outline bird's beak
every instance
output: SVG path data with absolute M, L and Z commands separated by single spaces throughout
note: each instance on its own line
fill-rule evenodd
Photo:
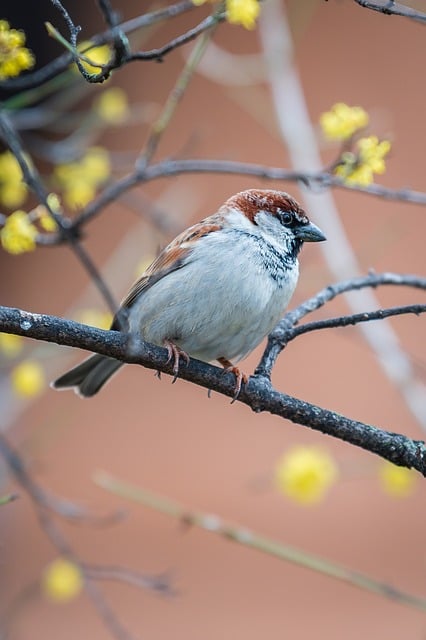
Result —
M 295 236 L 299 239 L 303 241 L 310 242 L 314 242 L 325 241 L 326 238 L 322 231 L 314 223 L 310 222 L 308 224 L 302 225 L 293 229 Z

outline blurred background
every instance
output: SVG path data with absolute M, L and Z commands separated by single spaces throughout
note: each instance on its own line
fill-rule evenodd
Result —
M 9 374 L 22 359 L 37 360 L 50 380 L 86 355 L 82 352 L 29 341 L 15 359 L 1 353 L 1 429 L 25 457 L 33 477 L 54 494 L 103 515 L 125 508 L 126 518 L 104 527 L 57 521 L 80 558 L 87 562 L 123 566 L 145 573 L 168 573 L 176 595 L 164 597 L 117 582 L 100 584 L 117 616 L 137 638 L 247 639 L 288 637 L 337 639 L 426 637 L 426 614 L 316 573 L 278 560 L 114 496 L 94 484 L 93 475 L 98 469 L 181 503 L 188 509 L 211 513 L 276 540 L 369 575 L 408 592 L 426 597 L 424 483 L 417 473 L 400 494 L 384 486 L 380 458 L 268 414 L 254 415 L 245 407 L 179 380 L 174 385 L 137 366 L 126 366 L 99 395 L 85 402 L 71 393 L 55 393 L 46 386 L 34 397 L 21 397 Z M 315 169 L 318 150 L 324 164 L 333 161 L 339 148 L 324 142 L 318 124 L 320 115 L 337 102 L 363 106 L 370 115 L 370 131 L 393 142 L 385 173 L 377 181 L 389 187 L 425 190 L 424 163 L 425 61 L 423 25 L 363 9 L 349 0 L 266 1 L 256 31 L 225 23 L 220 25 L 163 138 L 155 158 L 175 157 L 229 159 L 275 166 Z M 306 246 L 301 257 L 301 276 L 292 307 L 331 282 L 356 274 L 353 259 L 336 230 L 334 215 L 339 216 L 361 273 L 369 269 L 425 275 L 425 212 L 421 206 L 376 198 L 355 191 L 335 190 L 327 194 L 303 191 L 296 183 L 269 182 L 244 176 L 198 174 L 162 179 L 136 188 L 112 204 L 86 227 L 84 244 L 118 300 L 140 272 L 178 231 L 212 212 L 231 194 L 254 186 L 285 189 L 304 203 L 311 218 L 322 227 L 330 240 L 322 246 Z M 408 315 L 389 322 L 411 367 L 401 386 L 390 380 L 362 334 L 355 327 L 308 334 L 291 343 L 278 360 L 272 379 L 277 389 L 368 423 L 424 440 L 424 432 L 407 401 L 425 380 L 425 318 Z M 30 499 L 17 487 L 20 499 L 0 508 L 0 602 L 10 639 L 75 638 L 77 634 L 100 640 L 111 636 L 83 593 L 63 604 L 50 600 L 38 586 L 47 566 L 59 555 L 40 529 Z M 59 245 L 16 257 L 1 251 L 1 304 L 95 323 L 108 309 L 70 249 Z M 127 93 L 130 114 L 123 126 L 105 126 L 97 143 L 110 150 L 114 176 L 129 172 L 191 49 L 191 44 L 166 56 L 163 62 L 134 62 L 113 75 L 106 85 L 84 87 L 69 112 L 75 127 L 106 88 L 120 86 Z M 297 446 L 318 447 L 334 460 L 339 478 L 320 500 L 307 504 L 282 494 L 275 479 L 279 458 Z M 0 15 L 25 32 L 37 58 L 52 59 L 62 49 L 35 26 L 49 19 L 66 36 L 66 28 L 47 2 L 32 4 L 3 2 Z M 212 8 L 206 5 L 131 36 L 136 50 L 158 47 L 198 23 Z M 95 4 L 74 2 L 68 8 L 83 29 L 80 41 L 105 29 Z M 386 286 L 374 292 L 383 307 L 425 301 L 423 292 Z M 122 0 L 116 5 L 125 20 L 155 5 Z M 26 139 L 47 167 L 46 140 L 29 131 Z M 317 313 L 317 318 L 350 312 L 346 301 L 339 300 Z M 245 372 L 253 372 L 262 352 L 262 346 L 242 364 Z M 2 494 L 14 489 L 1 467 Z M 308 113 L 298 110 L 299 89 L 303 90 Z M 309 117 L 314 128 L 314 145 L 305 131 Z

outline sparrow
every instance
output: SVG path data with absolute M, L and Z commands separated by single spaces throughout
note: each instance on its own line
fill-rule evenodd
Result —
M 233 372 L 236 378 L 235 398 L 248 378 L 235 365 L 252 351 L 277 324 L 284 314 L 297 284 L 299 272 L 298 255 L 304 242 L 318 242 L 326 239 L 321 230 L 309 220 L 301 206 L 286 191 L 251 189 L 233 195 L 215 213 L 183 231 L 163 250 L 130 289 L 112 323 L 111 330 L 119 330 L 138 335 L 145 341 L 167 348 L 176 379 L 178 374 L 180 357 L 188 363 L 190 357 L 206 362 L 217 362 L 227 371 Z M 57 379 L 52 385 L 56 389 L 73 388 L 82 397 L 93 397 L 124 363 L 111 357 L 95 354 Z

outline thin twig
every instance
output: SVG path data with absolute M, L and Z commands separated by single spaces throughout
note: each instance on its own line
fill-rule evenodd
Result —
M 379 0 L 375 1 L 371 0 L 353 0 L 360 6 L 387 15 L 395 15 L 410 18 L 411 20 L 426 24 L 426 15 L 425 13 L 398 3 L 394 2 L 394 0 Z
M 46 503 L 43 489 L 33 481 L 20 456 L 9 444 L 5 437 L 0 433 L 0 453 L 7 465 L 11 473 L 29 496 L 35 510 L 42 530 L 59 553 L 78 567 L 82 575 L 85 591 L 107 628 L 117 640 L 133 640 L 133 636 L 124 628 L 93 579 L 85 570 L 84 565 L 74 551 L 50 515 Z
M 361 186 L 349 185 L 339 178 L 322 171 L 318 172 L 299 171 L 250 163 L 222 160 L 190 159 L 173 160 L 167 159 L 145 167 L 140 167 L 128 175 L 105 187 L 98 195 L 76 218 L 74 224 L 78 228 L 83 226 L 86 222 L 102 212 L 105 206 L 117 200 L 123 193 L 140 184 L 161 178 L 170 177 L 185 174 L 197 174 L 202 173 L 243 175 L 281 182 L 297 182 L 309 188 L 324 188 L 333 187 L 351 190 L 391 200 L 400 201 L 421 205 L 426 205 L 426 193 L 414 191 L 409 189 L 392 189 L 378 185 Z M 51 236 L 50 242 L 55 245 L 59 239 Z
M 354 586 L 400 603 L 426 612 L 426 600 L 402 591 L 386 583 L 378 581 L 366 575 L 298 549 L 261 535 L 254 531 L 231 524 L 216 515 L 200 512 L 190 511 L 178 503 L 168 498 L 164 498 L 142 488 L 122 481 L 103 471 L 98 471 L 95 475 L 94 480 L 97 485 L 114 494 L 175 518 L 187 526 L 194 526 L 236 543 L 276 558 L 339 580 Z
M 148 139 L 142 151 L 135 164 L 137 170 L 144 167 L 148 166 L 158 146 L 160 141 L 170 122 L 199 64 L 210 41 L 215 29 L 218 24 L 219 14 L 214 14 L 211 18 L 208 29 L 204 31 L 202 36 L 194 46 L 182 71 L 178 77 L 171 91 L 159 116 L 152 126 Z
M 426 278 L 410 274 L 383 273 L 379 274 L 371 273 L 366 276 L 348 279 L 326 287 L 291 311 L 287 312 L 282 320 L 269 336 L 267 346 L 255 373 L 269 377 L 277 358 L 291 337 L 295 327 L 303 317 L 312 312 L 317 310 L 338 296 L 351 291 L 388 285 L 403 286 L 426 290 Z
M 332 328 L 341 328 L 358 324 L 362 322 L 367 322 L 407 314 L 412 314 L 419 315 L 426 312 L 426 305 L 416 304 L 411 305 L 375 310 L 370 312 L 360 313 L 326 319 L 303 324 L 293 328 L 286 333 L 285 344 L 299 336 L 313 331 Z

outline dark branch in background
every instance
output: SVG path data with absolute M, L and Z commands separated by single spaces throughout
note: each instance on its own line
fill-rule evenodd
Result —
M 251 377 L 238 396 L 238 401 L 248 405 L 255 412 L 266 411 L 350 443 L 376 454 L 398 465 L 416 469 L 426 477 L 426 448 L 423 441 L 412 440 L 403 435 L 382 430 L 279 392 L 273 388 L 269 378 L 258 374 Z M 0 306 L 0 330 L 6 332 L 73 347 L 77 347 L 112 357 L 124 362 L 139 364 L 173 376 L 173 364 L 168 362 L 167 350 L 144 342 L 137 336 L 115 331 L 104 331 L 71 321 L 41 314 L 34 314 L 17 309 Z M 232 373 L 225 374 L 220 368 L 191 359 L 189 365 L 180 365 L 179 377 L 232 398 L 235 392 L 235 379 Z
M 133 571 L 128 572 L 123 568 L 119 571 L 111 572 L 111 567 L 97 566 L 83 563 L 76 554 L 51 515 L 51 497 L 32 478 L 19 454 L 10 445 L 4 436 L 0 434 L 0 454 L 4 460 L 11 474 L 30 498 L 36 512 L 41 528 L 58 553 L 78 567 L 82 575 L 85 591 L 110 633 L 118 640 L 133 640 L 133 636 L 127 632 L 104 597 L 96 582 L 100 579 L 109 579 L 118 580 L 161 593 L 167 591 L 167 586 L 164 577 L 156 577 L 144 576 Z M 135 576 L 139 578 L 138 583 Z
M 359 6 L 387 15 L 395 15 L 409 18 L 420 23 L 426 24 L 426 15 L 425 13 L 395 2 L 392 0 L 354 0 Z
M 54 78 L 67 69 L 73 60 L 72 54 L 67 52 L 37 71 L 15 78 L 4 81 L 0 84 L 4 88 L 13 91 L 32 89 L 37 87 Z M 191 0 L 184 0 L 168 7 L 139 16 L 118 25 L 121 32 L 126 33 L 130 33 L 138 29 L 144 28 L 166 19 L 175 17 L 181 14 L 195 9 L 196 7 Z M 106 31 L 90 38 L 91 43 L 95 46 L 111 43 L 114 37 L 114 30 L 109 29 Z
M 81 26 L 76 26 L 68 12 L 59 0 L 51 0 L 52 4 L 60 11 L 68 27 L 70 35 L 70 43 L 73 50 L 72 56 L 81 74 L 86 81 L 90 83 L 102 83 L 110 77 L 111 71 L 123 65 L 128 61 L 129 51 L 129 43 L 127 38 L 123 32 L 114 24 L 115 19 L 108 1 L 104 1 L 100 3 L 101 8 L 107 18 L 107 21 L 112 28 L 111 32 L 114 51 L 112 58 L 107 64 L 101 66 L 101 70 L 97 73 L 90 73 L 84 66 L 77 50 L 77 37 L 81 30 Z
M 337 296 L 350 291 L 359 290 L 368 287 L 374 288 L 385 285 L 406 286 L 426 291 L 426 279 L 415 275 L 387 273 L 379 274 L 371 273 L 366 276 L 355 278 L 329 285 L 293 310 L 286 313 L 283 319 L 269 336 L 267 346 L 255 373 L 269 377 L 277 358 L 288 342 L 300 334 L 312 329 L 306 329 L 311 323 L 295 328 L 299 321 L 309 313 L 317 310 L 332 300 Z M 360 315 L 362 322 L 365 314 L 356 314 L 355 316 L 346 316 L 346 320 L 341 320 L 340 324 L 333 324 L 329 326 L 345 326 L 354 322 L 350 321 Z M 338 322 L 340 319 L 332 319 L 331 322 Z M 374 314 L 383 313 L 377 310 Z M 320 325 L 313 328 L 322 328 Z M 395 312 L 389 315 L 397 315 Z M 330 322 L 326 320 L 320 322 Z

